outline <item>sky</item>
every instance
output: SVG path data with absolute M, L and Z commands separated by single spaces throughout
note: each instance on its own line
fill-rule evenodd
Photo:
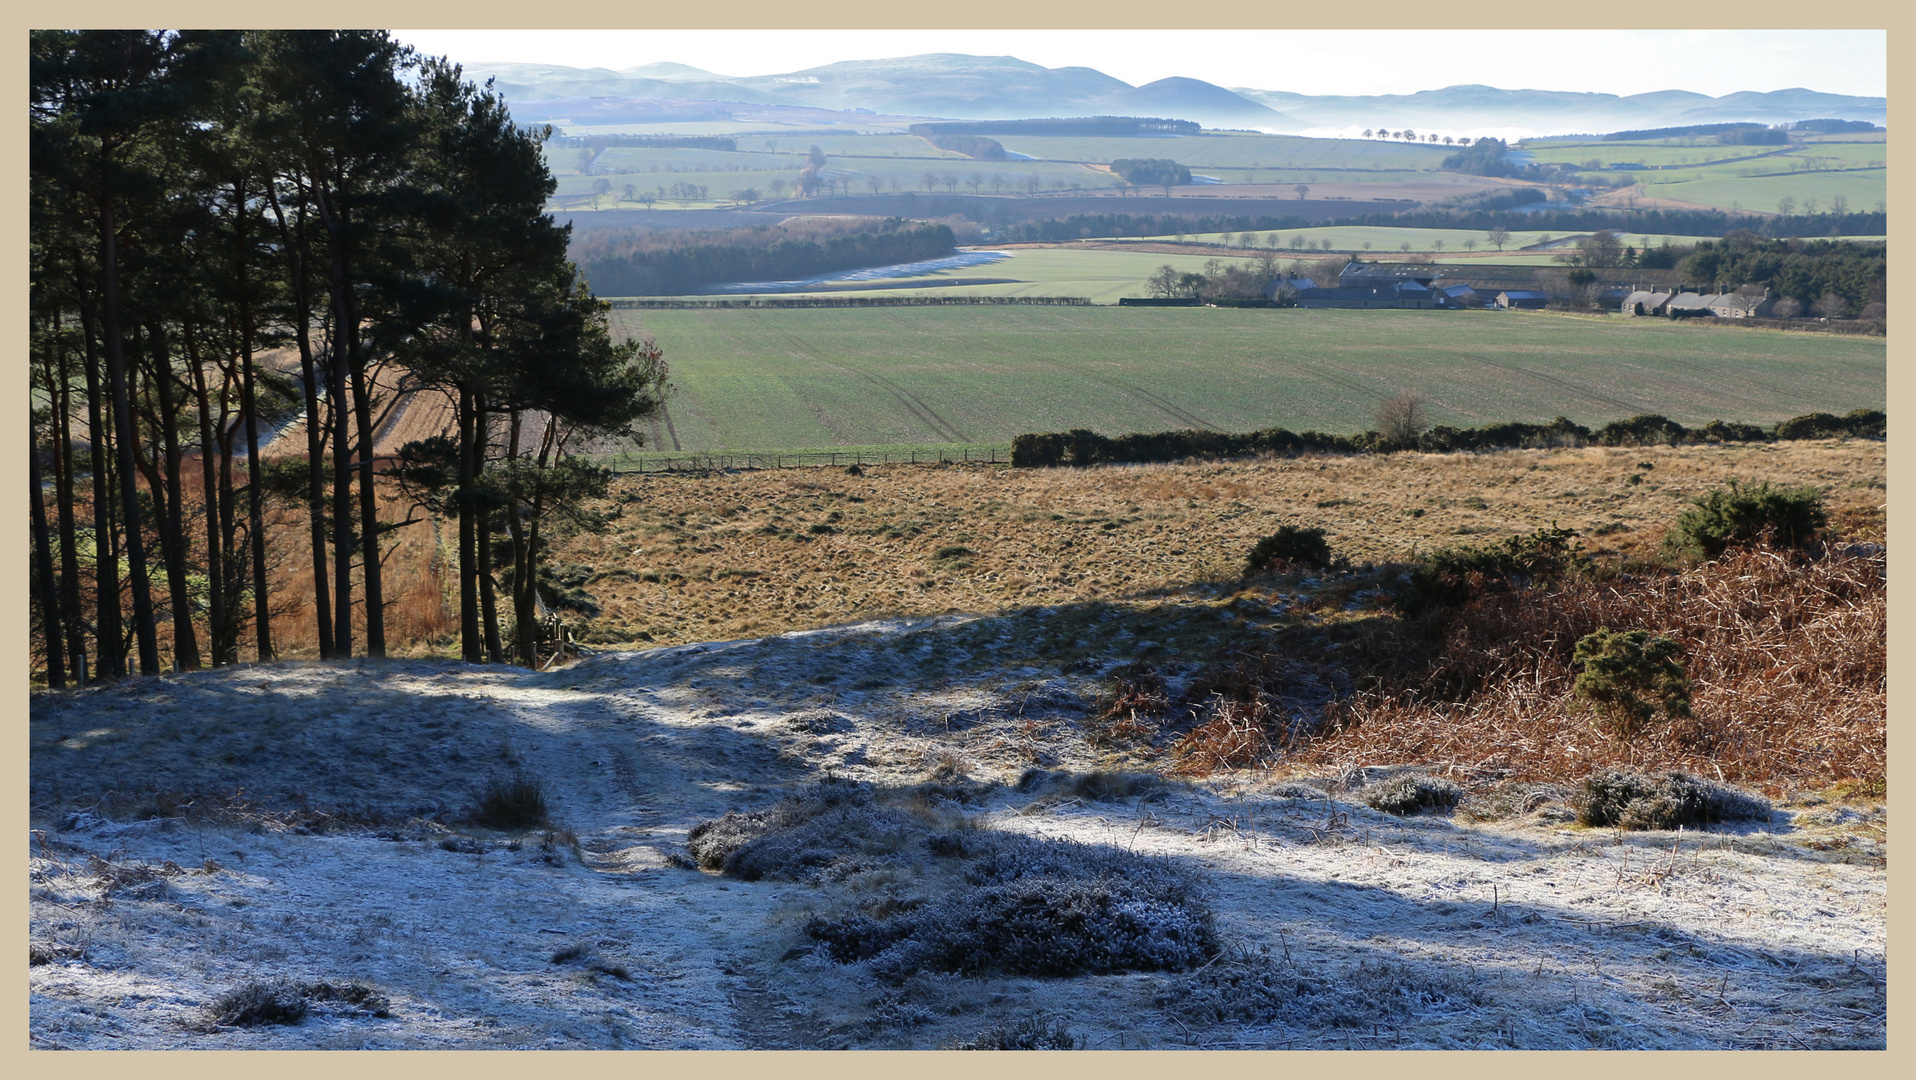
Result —
M 1830 93 L 1886 97 L 1887 35 L 1883 30 L 1135 30 L 394 30 L 395 38 L 463 64 L 521 62 L 618 69 L 672 61 L 735 77 L 783 73 L 845 60 L 887 58 L 933 52 L 1008 55 L 1049 67 L 1089 66 L 1135 85 L 1180 75 L 1220 85 L 1315 94 L 1399 94 L 1472 82 L 1501 88 L 1630 94 L 1676 89 L 1712 95 L 1800 87 Z

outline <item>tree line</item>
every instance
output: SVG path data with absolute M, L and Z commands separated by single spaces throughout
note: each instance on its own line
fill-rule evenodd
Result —
M 177 669 L 275 658 L 274 621 L 310 598 L 322 657 L 383 656 L 388 647 L 382 563 L 396 532 L 443 514 L 455 518 L 461 649 L 467 660 L 504 660 L 498 590 L 508 590 L 516 658 L 535 664 L 544 534 L 605 485 L 605 476 L 570 452 L 583 436 L 623 431 L 658 406 L 666 371 L 656 346 L 612 341 L 606 311 L 566 256 L 568 232 L 543 212 L 554 185 L 542 159 L 544 134 L 514 126 L 503 101 L 444 60 L 417 56 L 382 32 L 34 31 L 30 56 L 31 486 L 34 621 L 48 684 L 160 672 L 162 638 Z M 444 431 L 378 457 L 377 435 L 418 395 L 441 396 L 453 417 Z
M 959 153 L 978 160 L 1007 160 L 1007 155 L 1002 145 L 996 140 L 984 136 L 956 133 L 925 135 L 925 139 L 933 146 L 938 149 Z
M 911 125 L 908 130 L 911 134 L 925 137 L 952 134 L 1124 137 L 1130 136 L 1195 135 L 1202 131 L 1201 125 L 1194 121 L 1159 118 L 1110 116 L 1071 118 L 1043 118 L 1008 120 L 926 122 Z
M 1720 240 L 1699 242 L 1678 264 L 1684 281 L 1707 285 L 1767 287 L 1779 301 L 1779 314 L 1796 315 L 1811 311 L 1826 317 L 1861 314 L 1865 317 L 1880 317 L 1886 313 L 1887 244 L 1824 240 L 1767 239 L 1740 232 Z

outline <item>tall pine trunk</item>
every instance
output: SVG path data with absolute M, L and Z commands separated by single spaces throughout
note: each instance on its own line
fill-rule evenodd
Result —
M 32 518 L 33 566 L 33 592 L 40 610 L 47 663 L 48 686 L 53 689 L 64 689 L 66 685 L 63 631 L 53 573 L 43 487 L 38 429 L 29 423 L 30 449 L 29 456 Z
M 476 540 L 476 473 L 473 460 L 474 436 L 474 397 L 469 391 L 461 389 L 457 413 L 459 473 L 456 500 L 459 529 L 458 573 L 460 584 L 460 614 L 462 657 L 467 662 L 478 663 L 483 656 L 478 620 Z
M 218 450 L 218 476 L 217 513 L 222 577 L 215 585 L 223 592 L 222 603 L 227 617 L 227 635 L 218 643 L 219 653 L 234 662 L 238 662 L 240 630 L 244 615 L 240 599 L 244 584 L 243 560 L 237 544 L 238 525 L 233 480 L 234 438 L 235 426 L 229 405 L 234 379 L 232 371 L 221 362 L 221 388 L 218 396 L 219 411 L 215 427 L 215 437 Z
M 509 504 L 506 519 L 513 557 L 511 596 L 515 621 L 515 645 L 519 660 L 529 668 L 537 670 L 539 662 L 537 618 L 536 583 L 528 573 L 530 538 L 516 506 Z M 510 411 L 507 459 L 510 463 L 518 458 L 522 431 L 522 410 L 516 408 Z
M 496 586 L 493 573 L 492 528 L 493 508 L 488 500 L 479 504 L 476 523 L 477 570 L 483 632 L 488 663 L 503 663 L 504 656 L 500 638 L 496 597 Z M 484 407 L 484 399 L 479 399 L 475 427 L 476 443 L 474 457 L 478 466 L 483 468 L 490 446 L 491 415 Z
M 206 540 L 206 574 L 208 582 L 208 618 L 210 662 L 215 665 L 230 663 L 237 659 L 224 650 L 223 643 L 234 639 L 236 632 L 226 594 L 223 554 L 219 524 L 219 493 L 217 477 L 217 448 L 208 381 L 192 323 L 188 321 L 182 325 L 182 339 L 191 375 L 201 444 L 201 478 Z
M 114 435 L 117 451 L 121 510 L 132 589 L 133 619 L 141 674 L 158 675 L 159 665 L 154 611 L 146 563 L 134 463 L 134 429 L 120 318 L 118 251 L 114 206 L 110 197 L 102 200 L 100 218 L 103 292 L 102 301 L 103 334 L 113 413 Z
M 374 427 L 371 416 L 371 375 L 363 359 L 353 366 L 353 408 L 359 439 L 358 455 L 361 526 L 361 562 L 367 657 L 382 657 L 386 655 L 382 577 L 379 553 L 378 504 L 374 475 L 375 456 Z
M 175 666 L 182 670 L 197 670 L 201 665 L 186 569 L 186 548 L 181 477 L 182 453 L 178 437 L 178 404 L 173 392 L 175 384 L 171 358 L 163 325 L 155 321 L 148 329 L 151 384 L 160 409 L 161 487 L 155 491 L 156 511 L 163 509 L 162 528 L 162 554 L 167 576 L 173 626 Z
M 61 553 L 60 586 L 63 625 L 68 635 L 67 655 L 76 683 L 83 685 L 88 680 L 78 561 L 73 474 L 70 350 L 60 332 L 60 321 L 56 312 L 54 320 L 57 383 L 54 394 L 55 482 Z
M 118 678 L 127 674 L 122 620 L 121 593 L 110 491 L 110 462 L 112 458 L 104 412 L 104 396 L 100 387 L 102 362 L 92 319 L 83 305 L 81 309 L 87 392 L 89 445 L 91 464 L 94 557 L 96 665 L 99 678 Z
M 246 251 L 247 194 L 243 182 L 237 180 L 234 185 L 235 225 L 237 245 L 235 285 L 239 308 L 243 409 L 248 451 L 248 518 L 251 543 L 255 614 L 256 657 L 262 662 L 274 659 L 271 629 L 263 507 L 263 476 L 259 455 L 258 422 L 254 387 L 253 324 Z
M 293 302 L 293 328 L 301 362 L 301 383 L 304 400 L 307 449 L 307 497 L 317 636 L 321 658 L 331 658 L 335 653 L 332 610 L 328 602 L 330 592 L 326 562 L 325 500 L 324 491 L 325 431 L 320 418 L 318 376 L 311 334 L 313 312 L 305 261 L 303 214 L 298 238 L 288 226 L 275 189 L 269 183 L 266 192 L 275 217 L 288 263 L 288 276 Z

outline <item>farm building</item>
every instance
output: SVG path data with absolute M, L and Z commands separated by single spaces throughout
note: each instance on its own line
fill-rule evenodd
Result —
M 1412 282 L 1428 288 L 1443 273 L 1442 268 L 1426 264 L 1392 265 L 1359 262 L 1354 260 L 1343 267 L 1339 274 L 1338 287 L 1382 287 L 1404 282 Z
M 1734 318 L 1767 317 L 1773 312 L 1774 304 L 1766 288 L 1761 296 L 1742 293 L 1729 293 L 1710 298 L 1710 310 L 1719 318 Z
M 1267 299 L 1275 299 L 1302 290 L 1317 288 L 1316 282 L 1310 277 L 1291 274 L 1286 274 L 1266 284 L 1263 290 L 1263 296 Z
M 1713 314 L 1710 309 L 1710 302 L 1718 297 L 1712 293 L 1708 295 L 1686 291 L 1673 295 L 1665 305 L 1665 313 L 1674 317 L 1704 315 Z
M 1639 290 L 1631 293 L 1622 301 L 1621 310 L 1623 314 L 1635 316 L 1655 316 L 1664 314 L 1673 293 Z
M 1652 314 L 1665 314 L 1671 317 L 1701 317 L 1738 318 L 1767 317 L 1773 309 L 1773 302 L 1766 289 L 1764 294 L 1724 293 L 1703 294 L 1692 292 L 1684 292 L 1669 296 L 1661 311 L 1646 311 Z M 1626 313 L 1631 313 L 1626 303 Z
M 1433 308 L 1439 306 L 1431 289 L 1415 281 L 1401 281 L 1389 284 L 1309 289 L 1298 289 L 1294 305 L 1304 308 Z
M 1540 291 L 1526 290 L 1507 290 L 1497 294 L 1495 305 L 1500 308 L 1542 309 L 1547 303 L 1546 294 Z

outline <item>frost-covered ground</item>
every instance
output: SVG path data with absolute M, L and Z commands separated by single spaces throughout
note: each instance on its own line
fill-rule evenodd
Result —
M 1089 1047 L 1883 1047 L 1885 1038 L 1886 813 L 1880 805 L 1792 801 L 1766 822 L 1704 832 L 1620 834 L 1577 827 L 1548 791 L 1524 815 L 1497 822 L 1382 815 L 1353 794 L 1368 778 L 1247 775 L 1093 788 L 1072 781 L 1101 764 L 1079 729 L 1100 672 L 1010 667 L 986 649 L 993 621 L 953 616 L 599 656 L 548 674 L 434 661 L 270 665 L 191 674 L 36 699 L 32 711 L 31 1040 L 44 1048 L 940 1047 L 1015 1028 L 1058 1030 Z M 688 868 L 687 831 L 728 811 L 762 808 L 827 776 L 859 782 L 936 820 L 1163 859 L 1185 874 L 1212 913 L 1223 952 L 1204 970 L 1048 977 L 925 973 L 887 982 L 862 963 L 835 963 L 804 930 L 809 919 L 909 909 L 946 886 L 933 853 L 915 842 L 837 873 L 751 881 Z M 512 834 L 465 823 L 476 786 L 509 769 L 540 779 L 551 802 L 551 827 Z M 364 989 L 356 1002 L 311 992 L 300 1024 L 219 1025 L 210 1007 L 228 990 L 270 981 Z M 1200 1016 L 1203 1001 L 1247 1001 L 1256 981 L 1281 990 L 1283 1006 Z

